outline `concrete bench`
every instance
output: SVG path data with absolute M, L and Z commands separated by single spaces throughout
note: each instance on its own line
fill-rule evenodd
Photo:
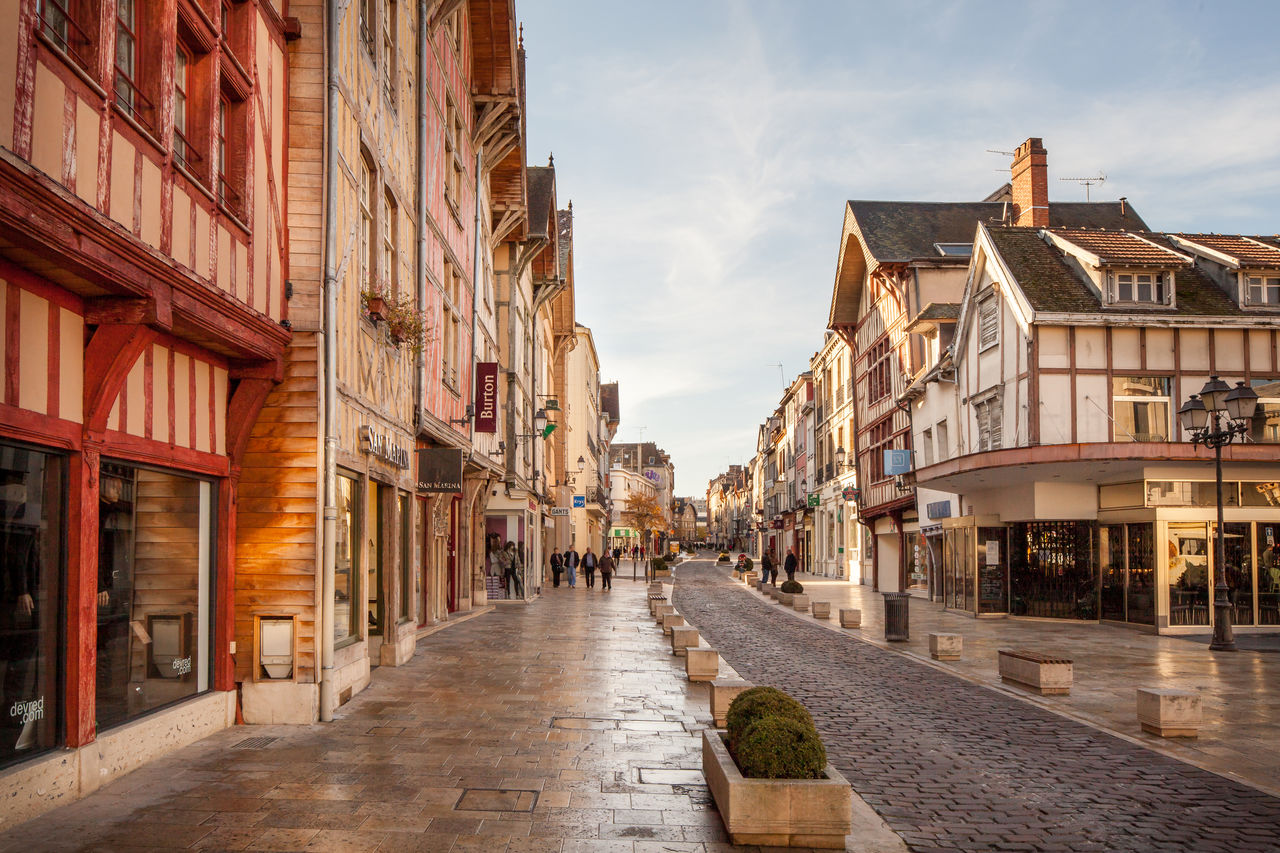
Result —
M 962 652 L 962 636 L 954 633 L 928 633 L 930 654 L 934 660 L 947 661 L 960 660 Z
M 794 610 L 804 613 L 808 612 L 810 604 L 810 597 L 806 594 L 797 593 L 792 595 L 790 603 Z
M 1203 720 L 1201 697 L 1197 691 L 1164 688 L 1138 688 L 1136 692 L 1137 706 L 1137 717 L 1143 731 L 1161 737 L 1197 737 Z
M 1026 687 L 1042 695 L 1069 695 L 1073 677 L 1073 663 L 1070 659 L 1060 658 L 1027 650 L 999 649 L 998 654 L 998 668 L 1002 681 Z
M 698 647 L 700 640 L 698 632 L 695 628 L 687 626 L 677 626 L 672 628 L 670 632 L 671 636 L 672 653 L 681 657 L 686 656 L 688 649 Z
M 719 668 L 719 656 L 715 649 L 703 646 L 686 648 L 686 672 L 688 680 L 694 682 L 707 682 L 712 681 L 717 677 Z
M 711 711 L 716 727 L 723 728 L 727 723 L 726 716 L 729 705 L 737 695 L 754 686 L 751 682 L 738 679 L 716 679 L 711 682 L 711 694 L 710 701 Z
M 811 605 L 812 616 L 817 619 L 829 619 L 831 615 L 831 606 L 830 602 L 822 601 L 813 601 Z
M 842 628 L 859 628 L 861 623 L 861 611 L 858 609 L 845 609 L 841 608 L 839 612 L 840 624 Z
M 664 615 L 662 623 L 663 633 L 669 636 L 675 627 L 684 626 L 686 623 L 685 618 L 680 614 L 673 612 Z

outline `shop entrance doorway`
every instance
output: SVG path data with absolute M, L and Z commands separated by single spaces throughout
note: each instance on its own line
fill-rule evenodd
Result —
M 386 513 L 385 508 L 387 487 L 371 480 L 368 492 L 368 514 L 367 549 L 369 557 L 366 581 L 366 589 L 368 629 L 368 653 L 372 667 L 378 667 L 380 659 L 380 650 L 386 631 L 386 598 L 383 590 L 386 531 Z

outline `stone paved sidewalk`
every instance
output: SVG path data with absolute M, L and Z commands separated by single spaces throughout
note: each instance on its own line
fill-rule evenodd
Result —
M 678 569 L 674 603 L 745 679 L 786 689 L 811 708 L 833 760 L 858 792 L 915 850 L 1136 851 L 1275 851 L 1280 848 L 1280 799 L 1125 741 L 997 691 L 988 690 L 940 670 L 798 618 L 734 585 L 723 569 L 702 561 Z
M 729 847 L 700 772 L 700 730 L 710 724 L 706 687 L 687 683 L 682 664 L 648 617 L 645 583 L 617 580 L 615 591 L 552 589 L 532 605 L 504 608 L 425 638 L 409 665 L 376 670 L 373 685 L 342 708 L 340 721 L 307 727 L 237 727 L 177 752 L 89 796 L 0 836 L 4 851 L 118 851 L 197 848 L 229 850 L 416 851 L 451 853 L 715 853 Z M 269 745 L 247 749 L 246 739 L 275 738 Z

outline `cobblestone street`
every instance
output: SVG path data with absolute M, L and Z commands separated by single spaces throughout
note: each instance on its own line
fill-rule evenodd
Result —
M 856 790 L 915 850 L 1138 851 L 1280 850 L 1280 799 L 1143 748 L 1084 725 L 798 618 L 734 585 L 722 568 L 700 561 L 680 568 L 674 595 L 677 608 L 745 679 L 786 689 L 810 707 L 834 762 Z

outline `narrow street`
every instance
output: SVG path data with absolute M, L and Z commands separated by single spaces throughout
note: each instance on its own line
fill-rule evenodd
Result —
M 907 658 L 803 620 L 747 592 L 711 562 L 695 562 L 679 569 L 674 603 L 700 633 L 746 680 L 779 687 L 798 697 L 812 711 L 834 764 L 849 778 L 853 787 L 914 850 L 1137 851 L 1275 851 L 1280 823 L 1280 799 L 1130 743 L 1022 701 L 976 685 Z

